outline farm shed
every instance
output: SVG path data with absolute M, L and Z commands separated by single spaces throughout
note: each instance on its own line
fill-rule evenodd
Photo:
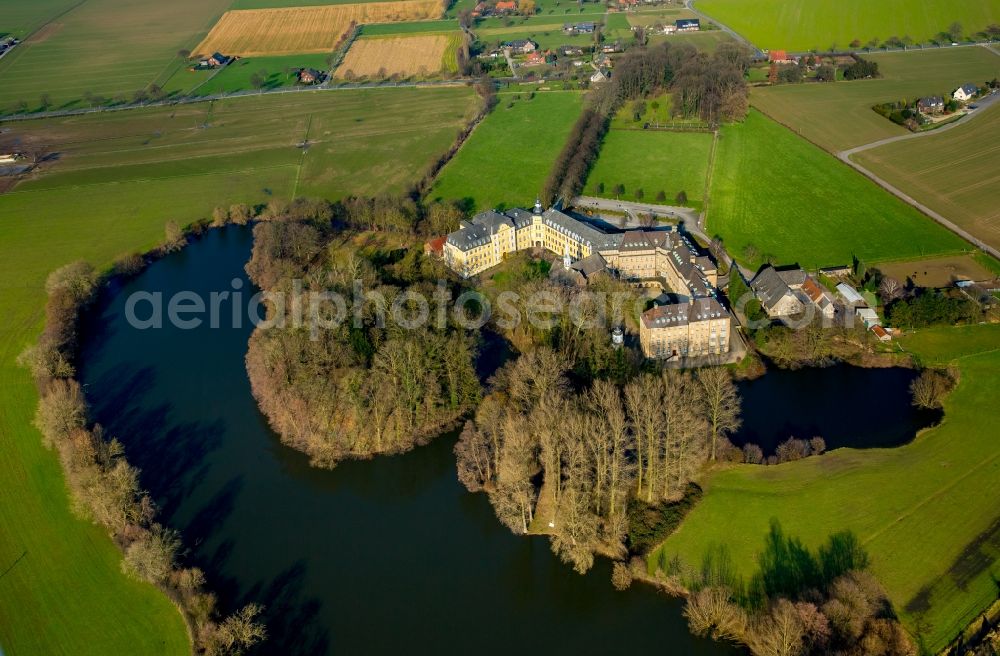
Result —
M 864 304 L 864 298 L 852 287 L 845 283 L 841 283 L 836 286 L 837 291 L 845 300 L 849 305 Z

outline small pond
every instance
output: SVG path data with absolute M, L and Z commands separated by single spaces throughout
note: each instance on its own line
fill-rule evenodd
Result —
M 909 386 L 919 373 L 909 368 L 867 368 L 838 364 L 830 367 L 790 370 L 771 367 L 763 377 L 737 383 L 742 399 L 742 426 L 731 439 L 738 447 L 751 442 L 760 446 L 766 455 L 774 453 L 776 446 L 790 437 L 805 439 L 821 436 L 829 449 L 840 447 L 866 448 L 899 446 L 912 440 L 919 429 L 938 423 L 941 411 L 922 410 L 913 406 Z

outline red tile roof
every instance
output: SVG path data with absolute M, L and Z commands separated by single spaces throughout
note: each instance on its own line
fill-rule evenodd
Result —
M 440 256 L 443 252 L 444 245 L 447 239 L 447 236 L 441 236 L 432 239 L 425 243 L 425 252 Z
M 773 50 L 769 52 L 769 61 L 776 62 L 785 61 L 788 59 L 787 54 L 785 50 Z
M 823 296 L 823 292 L 821 288 L 811 277 L 807 277 L 802 285 L 802 289 L 813 303 L 818 303 Z

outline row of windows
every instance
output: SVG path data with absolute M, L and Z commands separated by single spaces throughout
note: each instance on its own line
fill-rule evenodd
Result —
M 723 350 L 714 346 L 706 347 L 699 347 L 697 346 L 689 348 L 685 346 L 681 347 L 666 345 L 668 346 L 658 346 L 654 348 L 650 354 L 659 357 L 677 355 L 685 356 L 690 355 L 720 354 Z

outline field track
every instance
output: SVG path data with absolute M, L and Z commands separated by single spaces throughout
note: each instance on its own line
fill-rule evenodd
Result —
M 195 54 L 207 55 L 217 51 L 230 56 L 234 55 L 243 56 L 330 52 L 354 23 L 386 23 L 434 19 L 441 17 L 442 6 L 439 0 L 396 0 L 384 2 L 267 9 L 227 11 L 200 44 L 194 49 Z
M 902 135 L 838 153 L 840 159 L 872 179 L 881 186 L 919 209 L 949 229 L 995 257 L 1000 258 L 1000 215 L 993 200 L 994 190 L 1000 182 L 1000 147 L 994 138 L 1000 122 L 1000 104 L 995 97 L 987 97 L 979 109 L 956 122 L 930 132 Z

